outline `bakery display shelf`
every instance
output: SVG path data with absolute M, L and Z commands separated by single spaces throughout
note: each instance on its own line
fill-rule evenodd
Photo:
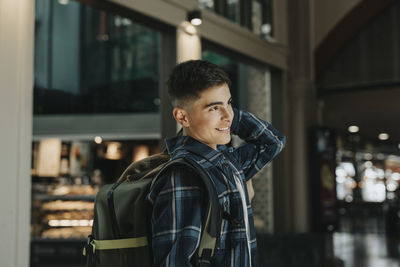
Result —
M 35 200 L 40 200 L 44 201 L 51 200 L 74 200 L 91 201 L 95 201 L 95 199 L 96 195 L 58 195 L 40 194 L 35 194 L 34 197 Z
M 77 242 L 87 241 L 87 237 L 83 237 L 77 238 L 78 237 L 70 238 L 64 238 L 60 237 L 58 238 L 40 237 L 31 237 L 31 242 L 50 242 L 48 243 L 57 242 L 68 243 L 68 242 L 72 243 Z

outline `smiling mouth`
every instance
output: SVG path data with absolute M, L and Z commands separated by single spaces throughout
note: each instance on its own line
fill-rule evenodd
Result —
M 226 131 L 230 130 L 230 127 L 226 127 L 224 128 L 216 128 L 216 130 L 221 131 Z

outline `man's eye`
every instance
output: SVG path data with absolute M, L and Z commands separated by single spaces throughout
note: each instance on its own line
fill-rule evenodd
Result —
M 214 106 L 210 108 L 210 111 L 214 111 L 218 109 L 218 107 L 216 106 Z

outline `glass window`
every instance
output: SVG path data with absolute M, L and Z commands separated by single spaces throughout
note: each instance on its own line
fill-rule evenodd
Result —
M 252 12 L 251 16 L 252 26 L 252 30 L 255 34 L 260 35 L 265 39 L 267 39 L 267 40 L 273 36 L 272 27 L 272 0 L 252 0 Z
M 117 15 L 73 1 L 58 1 L 36 0 L 35 33 L 35 71 L 34 114 L 81 114 L 158 112 L 160 103 L 159 96 L 159 78 L 161 35 L 159 31 L 137 23 L 130 18 Z
M 214 0 L 199 0 L 199 7 L 203 9 L 214 10 L 214 6 L 215 6 Z
M 240 6 L 240 0 L 199 0 L 198 2 L 200 8 L 210 10 L 226 18 L 235 23 L 240 24 L 241 11 Z
M 229 20 L 238 24 L 240 24 L 240 1 L 238 0 L 226 0 L 227 8 L 227 12 L 226 16 Z
M 272 0 L 253 0 L 249 1 L 239 0 L 199 0 L 198 3 L 200 8 L 210 10 L 226 18 L 235 23 L 252 30 L 255 34 L 260 35 L 265 39 L 268 40 L 273 36 L 272 11 Z

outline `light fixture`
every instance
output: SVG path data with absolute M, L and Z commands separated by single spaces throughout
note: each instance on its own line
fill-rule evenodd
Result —
M 348 131 L 351 133 L 357 133 L 359 131 L 359 127 L 354 125 L 348 127 Z
M 94 139 L 95 143 L 97 144 L 101 144 L 102 142 L 102 138 L 100 136 L 96 136 Z
M 187 18 L 190 23 L 195 26 L 198 26 L 202 24 L 202 19 L 200 10 L 193 10 L 188 12 Z
M 69 1 L 70 0 L 58 0 L 59 4 L 64 5 L 68 5 Z
M 271 24 L 267 23 L 262 25 L 261 26 L 261 32 L 265 35 L 269 35 L 271 34 L 271 30 L 272 30 Z
M 389 135 L 386 133 L 380 133 L 378 137 L 380 140 L 388 140 L 389 139 Z

